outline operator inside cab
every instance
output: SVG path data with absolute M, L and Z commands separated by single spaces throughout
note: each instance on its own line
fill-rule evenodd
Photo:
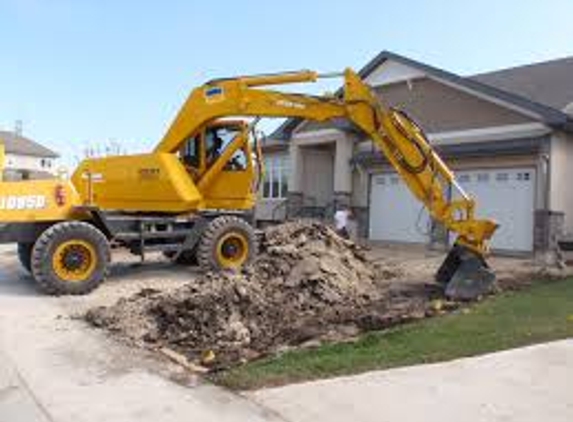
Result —
M 205 137 L 207 149 L 207 166 L 211 166 L 219 157 L 223 149 L 224 140 L 218 135 L 219 128 L 209 128 L 206 132 Z
M 184 143 L 183 147 L 180 151 L 180 159 L 192 176 L 195 181 L 200 174 L 213 165 L 223 153 L 225 149 L 236 137 L 241 135 L 241 126 L 216 126 L 206 128 L 204 132 L 193 137 Z M 228 161 L 224 167 L 223 171 L 244 171 L 246 168 L 246 158 L 244 149 L 239 149 Z M 202 150 L 204 147 L 204 158 L 202 158 Z

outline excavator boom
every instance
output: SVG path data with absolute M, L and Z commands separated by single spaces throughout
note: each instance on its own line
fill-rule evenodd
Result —
M 343 73 L 344 85 L 342 97 L 322 97 L 288 93 L 258 88 L 264 86 L 316 81 L 321 75 L 311 71 L 292 72 L 214 80 L 194 90 L 190 95 L 163 139 L 155 149 L 155 153 L 171 153 L 177 150 L 183 142 L 208 123 L 219 118 L 231 116 L 294 117 L 322 121 L 345 118 L 369 138 L 402 178 L 414 196 L 424 204 L 433 219 L 458 235 L 454 248 L 438 272 L 437 279 L 447 285 L 447 293 L 451 296 L 463 299 L 471 299 L 484 292 L 494 279 L 493 275 L 485 263 L 489 240 L 497 228 L 497 224 L 491 220 L 475 218 L 475 201 L 461 189 L 452 172 L 431 146 L 422 130 L 404 112 L 386 106 L 361 79 L 354 71 L 348 69 Z M 460 199 L 451 200 L 451 189 L 460 191 Z

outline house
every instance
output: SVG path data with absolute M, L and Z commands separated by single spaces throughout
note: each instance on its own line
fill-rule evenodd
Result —
M 5 159 L 4 180 L 17 180 L 40 179 L 53 177 L 56 171 L 55 162 L 59 155 L 46 147 L 30 139 L 16 133 L 7 131 L 0 131 L 0 143 L 4 145 L 5 153 Z
M 423 127 L 434 147 L 455 172 L 462 187 L 477 199 L 477 216 L 490 217 L 499 222 L 500 227 L 491 243 L 493 248 L 502 251 L 525 253 L 546 250 L 555 235 L 564 231 L 573 233 L 573 190 L 568 185 L 573 179 L 573 70 L 573 57 L 465 77 L 386 51 L 379 54 L 358 73 L 387 104 L 405 110 Z M 422 206 L 412 195 L 384 158 L 366 138 L 330 125 L 297 119 L 289 119 L 276 130 L 264 146 L 269 172 L 256 214 L 261 219 L 278 219 L 299 214 L 307 208 L 322 209 L 327 216 L 340 203 L 351 204 L 357 217 L 359 234 L 372 241 L 448 244 L 453 238 L 430 221 Z M 275 190 L 276 180 L 289 181 L 286 189 L 279 183 L 279 191 Z

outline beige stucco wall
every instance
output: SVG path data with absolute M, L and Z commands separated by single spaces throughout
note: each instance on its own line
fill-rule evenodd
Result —
M 334 186 L 334 161 L 335 147 L 334 143 L 317 146 L 302 148 L 302 189 L 305 201 L 310 205 L 324 206 L 333 200 Z
M 369 182 L 370 174 L 367 170 L 360 167 L 357 167 L 353 173 L 353 185 L 351 197 L 351 205 L 357 207 L 368 207 L 368 198 Z
M 378 90 L 379 94 L 388 104 L 402 108 L 411 112 L 414 118 L 429 132 L 440 132 L 525 123 L 533 120 L 516 112 L 495 104 L 489 101 L 451 87 L 431 79 L 427 78 L 420 80 L 415 80 L 409 84 L 404 82 L 383 87 Z
M 565 230 L 569 233 L 573 233 L 573 136 L 556 132 L 553 136 L 551 141 L 550 158 L 550 176 L 551 180 L 550 201 L 550 209 L 553 211 L 565 212 Z
M 443 132 L 483 128 L 528 123 L 534 120 L 512 110 L 458 89 L 429 78 L 424 78 L 406 82 L 394 83 L 376 88 L 376 92 L 385 104 L 403 109 L 413 116 L 426 132 Z M 296 130 L 301 132 L 331 127 L 330 123 L 305 122 Z

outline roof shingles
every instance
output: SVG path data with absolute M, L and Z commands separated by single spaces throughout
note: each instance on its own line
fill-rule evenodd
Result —
M 475 75 L 470 79 L 507 91 L 516 93 L 531 100 L 557 109 L 562 110 L 569 104 L 573 102 L 573 57 L 560 59 L 511 68 Z
M 4 144 L 6 153 L 25 155 L 44 158 L 58 158 L 59 154 L 36 142 L 28 138 L 14 134 L 13 132 L 4 131 L 0 131 L 0 142 Z

